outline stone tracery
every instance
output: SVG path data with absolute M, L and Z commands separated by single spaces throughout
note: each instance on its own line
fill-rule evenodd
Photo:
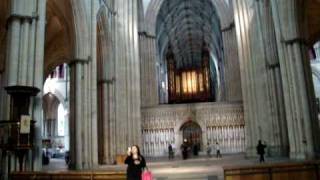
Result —
M 175 145 L 178 156 L 180 152 L 179 148 L 182 138 L 180 130 L 181 123 L 185 122 L 192 117 L 192 121 L 199 123 L 202 129 L 204 139 L 203 140 L 202 146 L 206 146 L 208 142 L 212 147 L 218 141 L 221 145 L 221 149 L 223 153 L 235 153 L 244 152 L 245 148 L 245 144 L 244 121 L 242 105 L 235 103 L 226 104 L 202 103 L 204 104 L 190 105 L 182 105 L 162 106 L 151 108 L 144 108 L 142 111 L 142 131 L 144 152 L 146 155 L 151 157 L 156 156 L 163 156 L 167 155 L 167 148 L 169 143 Z M 195 113 L 194 117 L 191 116 L 193 112 Z
M 108 0 L 98 1 L 73 0 L 66 1 L 48 0 L 33 1 L 24 9 L 25 3 L 15 0 L 11 0 L 14 5 L 11 15 L 16 17 L 7 19 L 0 16 L 0 54 L 1 62 L 6 61 L 6 67 L 0 66 L 1 87 L 9 85 L 30 85 L 40 88 L 43 84 L 43 78 L 54 66 L 63 62 L 74 62 L 70 65 L 73 76 L 71 80 L 72 85 L 70 118 L 73 122 L 72 141 L 73 160 L 80 157 L 76 163 L 79 169 L 94 167 L 98 164 L 97 159 L 104 159 L 99 163 L 113 163 L 117 156 L 123 154 L 127 146 L 133 143 L 143 144 L 143 149 L 147 156 L 163 156 L 169 143 L 181 144 L 179 128 L 188 120 L 196 121 L 203 130 L 203 145 L 212 144 L 216 141 L 220 141 L 222 150 L 226 153 L 246 152 L 248 156 L 255 156 L 255 144 L 259 138 L 266 139 L 271 156 L 289 156 L 294 159 L 303 159 L 312 158 L 319 150 L 319 145 L 313 96 L 306 52 L 307 46 L 319 40 L 318 14 L 319 2 L 314 0 L 296 0 L 288 1 L 276 0 L 264 1 L 242 0 L 210 0 L 215 8 L 220 23 L 215 30 L 221 32 L 219 36 L 221 42 L 214 40 L 217 49 L 225 50 L 217 53 L 223 60 L 224 90 L 221 94 L 221 101 L 233 102 L 238 101 L 244 102 L 241 108 L 224 104 L 180 105 L 170 107 L 159 105 L 159 96 L 157 76 L 161 73 L 157 41 L 157 17 L 165 0 L 152 0 L 143 17 L 139 17 L 141 1 Z M 42 96 L 38 95 L 30 109 L 30 114 L 40 121 L 36 131 L 41 131 Z M 109 72 L 108 77 L 96 77 L 96 63 L 100 57 L 95 51 L 100 48 L 99 52 L 104 52 L 103 60 L 109 60 L 115 64 L 102 63 L 101 70 Z M 101 118 L 106 128 L 100 128 L 97 133 L 97 96 L 106 105 L 100 108 L 108 114 Z M 7 119 L 8 109 L 8 98 L 1 89 L 1 118 Z M 99 33 L 102 28 L 111 38 L 104 38 L 109 43 L 97 45 L 97 20 Z M 10 15 L 9 2 L 5 0 L 0 6 L 0 14 Z M 108 22 L 104 24 L 104 16 L 96 16 L 103 2 L 105 5 Z M 103 144 L 98 157 L 97 138 L 104 129 Z M 96 94 L 96 86 L 99 82 L 104 87 L 102 96 Z M 193 14 L 200 9 L 196 1 L 196 7 L 183 6 Z M 41 137 L 37 135 L 36 140 L 38 145 L 36 154 L 41 154 Z M 41 158 L 37 156 L 34 169 L 40 169 Z M 25 13 L 27 9 L 34 10 L 38 18 L 34 18 L 32 11 Z M 185 50 L 175 50 L 183 58 Z M 184 41 L 171 43 L 181 47 Z M 26 23 L 25 18 L 31 18 L 31 24 Z M 106 44 L 112 44 L 108 50 L 104 49 Z M 195 38 L 199 38 L 199 32 L 195 30 Z M 187 26 L 177 26 L 186 31 Z M 158 32 L 163 33 L 165 28 L 161 27 Z M 206 40 L 213 40 L 207 35 Z M 180 31 L 177 35 L 185 35 Z M 204 26 L 205 30 L 212 27 Z M 305 6 L 308 10 L 300 9 Z

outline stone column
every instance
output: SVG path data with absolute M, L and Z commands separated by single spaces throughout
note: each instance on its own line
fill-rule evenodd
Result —
M 137 1 L 117 0 L 115 3 L 115 10 L 117 14 L 115 17 L 115 30 L 114 28 L 115 36 L 115 71 L 116 79 L 115 83 L 116 101 L 116 141 L 116 154 L 125 154 L 126 150 L 129 145 L 137 144 L 141 146 L 141 114 L 140 110 L 141 108 L 140 101 L 141 103 L 140 94 L 140 78 L 138 32 L 138 14 Z
M 271 129 L 273 133 L 270 137 L 272 137 L 268 148 L 270 155 L 279 155 L 283 156 L 287 155 L 288 143 L 287 127 L 286 121 L 283 91 L 283 87 L 281 79 L 279 59 L 276 43 L 275 25 L 272 16 L 272 12 L 271 5 L 269 1 L 257 1 L 255 4 L 256 9 L 258 18 L 258 23 L 260 31 L 259 35 L 262 42 L 263 53 L 263 57 L 266 63 L 266 73 L 268 85 L 267 92 L 270 98 L 268 98 L 268 102 L 270 109 L 271 114 L 270 118 L 272 127 Z
M 290 158 L 299 159 L 304 159 L 313 158 L 315 155 L 315 151 L 319 151 L 319 135 L 316 134 L 320 131 L 319 130 L 314 101 L 314 94 L 312 84 L 312 80 L 309 62 L 307 55 L 306 56 L 307 49 L 300 31 L 303 24 L 299 18 L 301 15 L 297 9 L 301 7 L 296 5 L 299 3 L 295 0 L 289 1 L 271 0 L 273 19 L 275 23 L 275 29 L 277 40 L 277 46 L 279 53 L 279 61 L 281 72 L 284 94 L 286 115 L 290 149 Z
M 237 41 L 236 36 L 235 25 L 233 21 L 229 26 L 225 27 L 222 28 L 222 32 L 224 56 L 224 65 L 225 91 L 225 95 L 226 101 L 241 101 L 242 99 L 241 81 L 239 81 L 240 73 L 240 69 L 237 45 L 236 43 Z
M 34 67 L 35 41 L 35 32 L 36 25 L 40 26 L 44 26 L 44 24 L 41 24 L 41 21 L 36 21 L 42 18 L 44 18 L 39 16 L 45 16 L 45 14 L 40 14 L 41 10 L 39 8 L 37 13 L 37 6 L 41 5 L 34 0 L 27 2 L 22 2 L 15 0 L 11 2 L 11 13 L 8 19 L 9 34 L 10 34 L 8 46 L 8 54 L 7 58 L 8 60 L 7 66 L 8 78 L 8 85 L 34 85 L 32 84 L 27 84 L 28 81 L 32 83 L 33 79 L 34 71 L 32 70 L 28 72 L 28 67 Z
M 269 151 L 271 155 L 281 155 L 285 154 L 288 148 L 288 138 L 290 146 L 290 157 L 296 159 L 312 158 L 314 155 L 314 151 L 318 149 L 315 145 L 318 140 L 316 133 L 318 126 L 313 109 L 314 107 L 310 67 L 307 63 L 305 52 L 305 46 L 299 32 L 298 21 L 299 16 L 296 4 L 296 1 L 284 1 L 276 0 L 270 1 L 236 0 L 234 4 L 235 12 L 235 18 L 240 59 L 240 64 L 244 102 L 244 107 L 246 124 L 247 152 L 248 155 L 254 155 L 255 151 L 254 147 L 258 139 L 266 140 L 269 147 Z
M 51 139 L 51 143 L 52 142 L 56 141 L 54 137 L 58 135 L 57 126 L 58 128 L 58 120 L 57 122 L 58 116 L 57 118 L 58 111 L 58 107 L 60 103 L 60 102 L 54 95 L 50 94 L 49 94 L 43 97 L 43 105 L 44 119 L 44 123 L 46 128 L 44 130 L 44 134 L 46 134 L 49 136 L 45 136 Z
M 99 82 L 101 90 L 101 97 L 99 98 L 102 98 L 101 103 L 101 114 L 99 125 L 100 135 L 101 139 L 99 142 L 102 144 L 99 144 L 100 148 L 100 154 L 101 162 L 104 164 L 111 164 L 114 162 L 116 154 L 115 154 L 113 150 L 115 143 L 113 137 L 114 135 L 115 137 L 115 112 L 114 105 L 115 107 L 114 89 L 115 79 L 103 79 L 99 81 Z
M 248 156 L 255 156 L 256 152 L 255 147 L 259 139 L 267 142 L 269 155 L 273 156 L 278 155 L 284 155 L 288 145 L 287 140 L 287 132 L 285 120 L 283 96 L 283 92 L 280 74 L 278 53 L 276 47 L 276 38 L 274 32 L 274 23 L 271 16 L 271 8 L 269 2 L 265 1 L 243 0 L 236 0 L 234 3 L 235 22 L 237 34 L 239 51 L 242 88 L 243 92 L 244 112 L 246 124 L 246 133 L 247 149 L 246 151 Z
M 12 0 L 11 3 L 11 13 L 7 20 L 9 36 L 8 35 L 8 40 L 5 75 L 5 81 L 7 86 L 17 85 L 32 86 L 42 89 L 43 87 L 44 38 L 45 32 L 46 0 L 39 1 L 35 0 L 26 1 Z M 40 170 L 42 166 L 42 135 L 41 135 L 43 115 L 42 114 L 42 93 L 40 93 L 31 101 L 30 114 L 36 122 L 35 126 L 35 146 L 32 153 L 27 159 L 32 160 L 33 163 L 27 163 L 31 166 L 26 168 L 29 170 Z M 9 100 L 7 95 L 3 100 L 3 118 L 8 120 L 9 105 Z M 35 70 L 34 67 L 38 67 Z
M 246 152 L 248 156 L 255 154 L 255 143 L 257 142 L 258 138 L 257 139 L 259 133 L 256 129 L 256 124 L 255 120 L 257 119 L 256 110 L 255 112 L 257 106 L 255 100 L 256 95 L 254 91 L 252 75 L 252 67 L 250 46 L 249 37 L 250 39 L 249 26 L 249 16 L 252 12 L 252 10 L 249 11 L 246 1 L 242 0 L 234 0 L 234 14 L 238 45 L 241 77 L 241 81 L 243 96 L 244 113 L 246 128 L 246 142 L 247 146 L 246 148 Z
M 88 145 L 90 148 L 88 154 L 90 162 L 89 165 L 92 169 L 98 167 L 98 131 L 97 110 L 98 106 L 97 101 L 97 84 L 98 80 L 97 75 L 97 22 L 98 1 L 91 1 L 90 18 L 91 20 L 90 29 L 91 39 L 90 37 L 91 43 L 90 54 L 89 58 L 91 61 L 89 64 L 89 70 L 91 77 L 88 82 L 88 94 L 89 94 L 88 98 L 91 99 L 91 105 L 90 103 L 91 110 L 88 114 L 90 122 L 90 128 L 88 140 Z
M 31 62 L 32 60 L 31 55 L 34 55 L 34 66 L 28 65 L 29 69 L 28 72 L 28 76 L 33 78 L 28 78 L 29 85 L 33 83 L 34 86 L 42 90 L 44 81 L 43 79 L 44 73 L 44 49 L 45 45 L 44 41 L 45 37 L 46 3 L 46 0 L 40 1 L 37 1 L 37 9 L 38 21 L 32 24 L 36 23 L 32 27 L 32 32 L 31 37 L 35 37 L 34 42 L 32 41 L 29 48 L 35 47 L 35 50 L 33 51 L 30 49 L 31 53 L 29 55 Z M 43 120 L 42 107 L 42 98 L 43 94 L 41 90 L 40 93 L 36 96 L 33 103 L 34 105 L 33 116 L 37 122 L 36 125 L 36 141 L 37 146 L 35 149 L 34 159 L 33 160 L 34 166 L 33 170 L 39 171 L 42 167 L 42 139 L 41 132 Z M 32 67 L 38 67 L 34 69 Z
M 99 121 L 98 119 L 99 127 L 99 139 L 99 159 L 100 163 L 105 164 L 112 164 L 115 160 L 116 155 L 114 149 L 115 144 L 114 140 L 115 128 L 115 82 L 115 69 L 114 46 L 114 34 L 113 30 L 114 26 L 114 17 L 115 13 L 110 9 L 105 7 L 101 7 L 98 14 L 97 18 L 98 28 L 97 42 L 98 46 L 98 54 L 97 58 L 98 66 L 98 76 L 99 100 L 98 98 L 99 106 Z
M 156 76 L 157 72 L 156 71 L 156 50 L 155 37 L 150 35 L 146 32 L 139 32 L 139 36 L 140 58 L 140 71 L 141 85 L 141 105 L 142 107 L 153 106 L 159 104 L 158 87 L 158 80 Z
M 73 167 L 77 169 L 91 169 L 98 166 L 98 141 L 97 106 L 97 55 L 97 13 L 98 9 L 97 5 L 98 1 L 75 0 L 71 0 L 74 16 L 75 32 L 75 50 L 74 55 L 75 59 L 70 63 L 74 65 L 72 70 L 73 74 L 70 81 L 71 87 L 74 86 L 70 93 L 74 102 L 70 104 L 70 117 L 75 118 L 83 123 L 80 125 L 74 124 L 69 127 L 81 128 L 69 133 L 73 136 L 81 131 L 82 137 L 81 145 L 76 141 L 75 137 L 70 137 L 71 141 L 71 149 L 75 149 L 75 144 L 78 148 L 76 150 L 81 152 L 81 156 L 77 151 L 75 156 L 82 157 L 75 159 L 73 156 Z M 73 89 L 76 87 L 83 87 L 80 89 Z M 76 118 L 81 114 L 81 119 Z M 73 118 L 73 123 L 75 123 Z
M 89 109 L 85 108 L 87 104 L 85 92 L 86 92 L 86 80 L 85 76 L 86 76 L 85 70 L 87 67 L 88 60 L 84 59 L 78 59 L 73 61 L 70 65 L 70 127 L 69 125 L 70 133 L 70 150 L 71 168 L 79 170 L 84 169 L 88 164 L 87 158 L 88 154 L 87 153 L 88 146 L 87 132 L 88 128 L 89 128 L 87 124 L 88 120 L 86 115 Z

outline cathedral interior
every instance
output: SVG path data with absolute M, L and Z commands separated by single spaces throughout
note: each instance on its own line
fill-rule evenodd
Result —
M 265 156 L 275 158 L 287 158 L 291 160 L 318 160 L 320 149 L 320 0 L 22 0 L 0 0 L 0 132 L 1 178 L 5 179 L 12 171 L 41 171 L 45 157 L 55 158 L 69 155 L 69 170 L 86 170 L 119 163 L 125 154 L 128 146 L 139 145 L 144 156 L 150 158 L 167 157 L 169 144 L 173 146 L 176 156 L 180 156 L 180 145 L 186 141 L 191 148 L 196 145 L 204 156 L 207 148 L 219 143 L 222 154 L 242 154 L 244 158 L 256 158 L 256 144 L 261 140 L 267 145 Z

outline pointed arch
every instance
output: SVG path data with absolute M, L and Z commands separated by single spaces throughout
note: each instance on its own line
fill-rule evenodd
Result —
M 74 57 L 75 49 L 75 36 L 74 15 L 72 12 L 73 6 L 72 8 L 71 0 L 66 0 L 62 1 L 56 0 L 47 1 L 47 8 L 46 17 L 47 25 L 46 23 L 45 46 L 45 50 L 44 75 L 47 76 L 51 71 L 54 68 L 58 65 L 63 63 L 67 63 Z

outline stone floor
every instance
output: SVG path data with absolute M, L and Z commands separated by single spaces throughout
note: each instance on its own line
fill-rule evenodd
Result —
M 226 155 L 219 159 L 213 157 L 209 158 L 204 156 L 182 160 L 179 156 L 175 159 L 170 161 L 166 158 L 159 158 L 147 159 L 147 164 L 149 168 L 153 173 L 156 180 L 219 180 L 223 180 L 223 166 L 246 165 L 251 165 L 260 163 L 255 159 L 245 159 L 243 154 L 238 154 L 236 155 Z M 62 159 L 51 159 L 50 164 L 43 167 L 43 171 L 66 171 L 67 167 Z M 123 165 L 103 165 L 98 168 L 98 170 L 125 170 L 127 166 Z M 277 159 L 267 158 L 265 163 L 278 162 L 284 162 L 289 160 L 287 159 L 283 159 L 275 158 Z

